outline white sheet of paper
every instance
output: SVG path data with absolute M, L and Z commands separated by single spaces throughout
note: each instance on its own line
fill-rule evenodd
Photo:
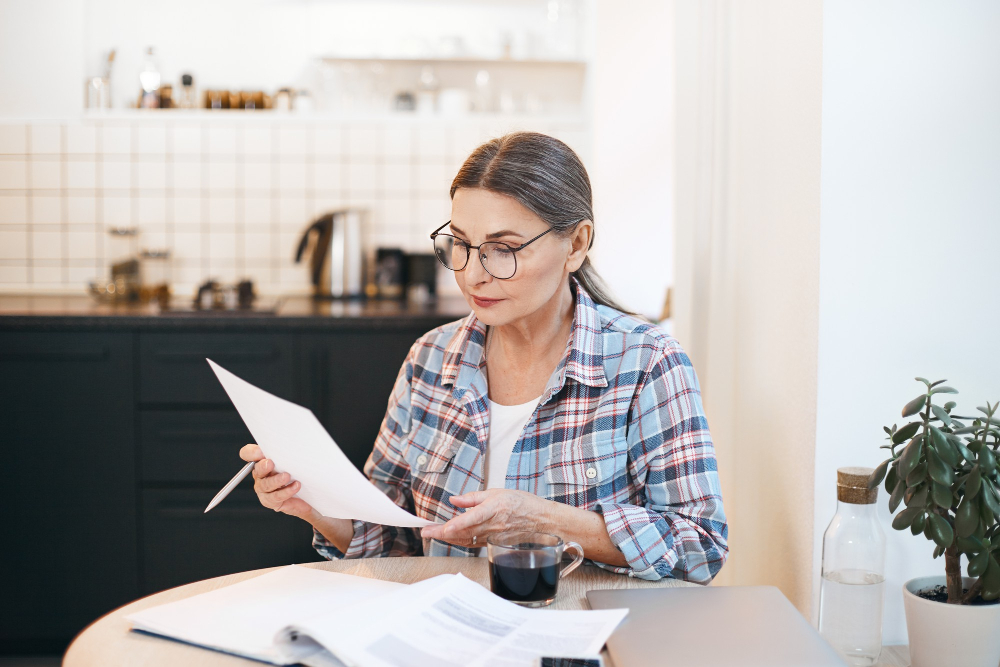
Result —
M 402 584 L 292 565 L 224 588 L 147 609 L 127 616 L 133 628 L 214 649 L 281 665 L 294 664 L 295 660 L 275 650 L 272 638 L 290 623 L 345 607 L 404 588 Z
M 292 649 L 291 643 L 301 643 L 303 635 L 326 648 L 344 663 L 372 667 L 393 667 L 400 664 L 441 667 L 481 666 L 532 667 L 542 655 L 574 657 L 597 656 L 610 635 L 627 614 L 628 610 L 572 611 L 523 608 L 501 598 L 461 575 L 441 575 L 352 606 L 349 610 L 337 609 L 323 615 L 306 618 L 281 632 L 274 640 L 279 651 Z
M 334 518 L 355 519 L 389 526 L 416 527 L 431 525 L 431 521 L 419 518 L 395 504 L 354 466 L 309 409 L 275 396 L 247 382 L 208 359 L 210 365 L 266 457 L 274 461 L 276 471 L 288 473 L 302 485 L 297 495 L 323 515 Z

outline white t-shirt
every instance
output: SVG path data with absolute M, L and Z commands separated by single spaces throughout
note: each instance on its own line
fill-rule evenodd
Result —
M 489 438 L 484 468 L 486 480 L 485 489 L 504 488 L 509 461 L 516 443 L 539 402 L 541 397 L 523 404 L 510 406 L 498 404 L 489 399 Z M 479 549 L 478 555 L 484 558 L 487 554 L 485 545 Z
M 486 489 L 504 488 L 508 465 L 514 447 L 539 401 L 540 397 L 526 403 L 510 406 L 502 405 L 489 400 L 489 440 L 486 455 L 485 465 Z

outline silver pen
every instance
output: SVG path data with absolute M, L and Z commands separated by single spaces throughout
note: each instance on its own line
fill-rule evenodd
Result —
M 253 470 L 256 462 L 249 462 L 218 492 L 208 505 L 204 511 L 205 514 L 212 509 L 228 496 L 231 491 Z

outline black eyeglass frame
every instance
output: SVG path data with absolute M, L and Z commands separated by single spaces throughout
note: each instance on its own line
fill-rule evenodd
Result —
M 465 245 L 467 251 L 466 261 L 460 269 L 449 268 L 439 256 L 438 259 L 440 263 L 448 269 L 456 272 L 464 270 L 468 265 L 470 255 L 472 249 L 476 249 L 479 260 L 484 269 L 493 277 L 499 280 L 504 280 L 511 279 L 516 274 L 517 266 L 517 258 L 516 253 L 555 229 L 551 227 L 535 237 L 516 247 L 513 247 L 506 243 L 497 241 L 487 241 L 478 245 L 473 245 L 451 234 L 442 234 L 440 230 L 451 224 L 451 219 L 430 234 L 432 241 L 439 236 L 448 236 Z M 501 278 L 493 274 L 485 264 L 479 251 L 482 246 L 492 244 L 504 246 L 510 250 L 514 259 L 514 270 L 511 275 L 505 278 Z

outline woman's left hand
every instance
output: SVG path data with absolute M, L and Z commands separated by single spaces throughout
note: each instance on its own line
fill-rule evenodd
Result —
M 425 538 L 438 539 L 461 547 L 485 546 L 487 537 L 492 534 L 513 531 L 545 531 L 546 521 L 552 503 L 529 492 L 507 489 L 490 489 L 451 497 L 450 501 L 454 506 L 467 508 L 465 512 L 444 523 L 422 528 L 421 535 Z M 473 546 L 473 536 L 477 542 Z

